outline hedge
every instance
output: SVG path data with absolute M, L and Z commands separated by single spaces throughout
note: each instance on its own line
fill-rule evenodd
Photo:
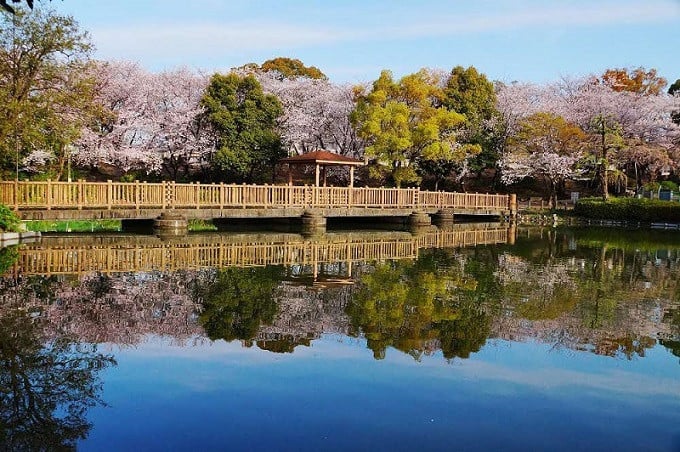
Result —
M 574 208 L 574 214 L 580 217 L 592 219 L 623 221 L 651 223 L 656 222 L 663 222 L 680 223 L 680 203 L 667 201 L 632 198 L 611 198 L 605 201 L 600 198 L 585 198 L 578 201 Z

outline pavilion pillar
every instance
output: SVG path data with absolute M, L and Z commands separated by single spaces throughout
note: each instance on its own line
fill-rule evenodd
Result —
M 327 185 L 327 167 L 324 165 L 322 168 L 323 182 L 323 186 L 326 187 Z
M 315 167 L 315 186 L 318 187 L 319 187 L 320 177 L 320 165 L 317 163 Z
M 349 185 L 351 188 L 354 187 L 354 166 L 350 166 L 350 185 Z

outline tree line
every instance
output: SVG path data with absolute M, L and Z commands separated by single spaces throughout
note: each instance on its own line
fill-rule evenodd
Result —
M 367 168 L 356 177 L 364 185 L 420 186 L 434 190 L 480 188 L 495 191 L 538 188 L 554 201 L 574 182 L 606 197 L 612 190 L 618 193 L 664 179 L 676 180 L 680 163 L 680 80 L 670 85 L 651 68 L 614 68 L 597 75 L 569 78 L 546 84 L 493 82 L 473 67 L 456 66 L 450 71 L 426 69 L 398 78 L 384 70 L 375 81 L 356 86 L 333 83 L 321 70 L 294 59 L 282 57 L 210 75 L 182 68 L 153 73 L 130 61 L 94 61 L 91 39 L 74 19 L 45 9 L 1 15 L 0 39 L 0 170 L 4 178 L 159 180 L 252 183 L 276 181 L 276 162 L 285 156 L 321 148 L 368 161 Z

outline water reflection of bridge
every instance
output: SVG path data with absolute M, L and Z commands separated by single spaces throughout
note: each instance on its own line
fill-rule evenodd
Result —
M 444 230 L 433 227 L 416 235 L 406 232 L 337 232 L 310 239 L 298 234 L 284 233 L 254 234 L 197 234 L 172 241 L 162 241 L 154 236 L 115 235 L 111 236 L 44 236 L 40 243 L 23 245 L 19 249 L 19 256 L 14 268 L 15 272 L 27 275 L 52 275 L 67 274 L 163 271 L 232 266 L 242 267 L 272 265 L 308 265 L 313 267 L 315 276 L 317 265 L 340 262 L 350 264 L 357 262 L 411 258 L 416 258 L 421 248 L 449 248 L 504 243 L 514 238 L 514 230 L 499 224 L 470 224 L 450 227 Z

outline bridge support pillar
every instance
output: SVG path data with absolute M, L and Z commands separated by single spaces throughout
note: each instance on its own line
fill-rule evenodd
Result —
M 435 224 L 439 226 L 448 226 L 453 224 L 454 220 L 454 211 L 450 209 L 442 209 L 435 214 L 433 218 Z
M 306 210 L 303 214 L 301 218 L 302 222 L 302 233 L 305 235 L 312 235 L 321 234 L 325 233 L 327 220 L 326 219 L 321 211 L 311 210 Z
M 418 227 L 427 226 L 431 225 L 431 218 L 427 213 L 415 211 L 409 217 L 409 226 L 414 227 Z
M 163 212 L 159 217 L 154 220 L 153 227 L 156 233 L 161 236 L 185 236 L 188 232 L 188 221 L 186 217 L 172 212 Z

